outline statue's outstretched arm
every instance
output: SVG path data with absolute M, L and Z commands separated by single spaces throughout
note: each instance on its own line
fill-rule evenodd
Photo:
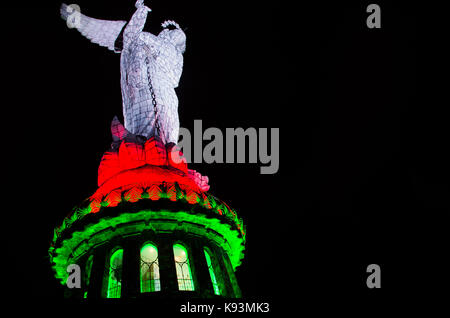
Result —
M 134 39 L 141 33 L 145 24 L 147 17 L 148 13 L 151 9 L 144 5 L 142 0 L 138 0 L 136 3 L 136 7 L 137 9 L 128 23 L 124 30 L 123 39 L 124 37 L 124 46 L 128 45 Z

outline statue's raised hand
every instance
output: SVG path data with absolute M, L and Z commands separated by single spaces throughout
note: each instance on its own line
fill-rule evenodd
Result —
M 144 1 L 145 0 L 137 0 L 135 4 L 135 7 L 138 8 L 138 9 L 143 7 L 147 9 L 147 11 L 150 11 L 148 12 L 152 11 L 149 7 L 145 6 Z

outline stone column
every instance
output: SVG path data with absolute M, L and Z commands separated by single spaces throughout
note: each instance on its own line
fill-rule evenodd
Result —
M 191 267 L 193 274 L 194 278 L 195 290 L 200 293 L 204 297 L 211 297 L 214 293 L 211 279 L 204 252 L 204 244 L 199 240 L 194 240 L 190 242 L 190 248 L 191 256 L 190 254 Z
M 128 238 L 123 244 L 123 253 L 122 276 L 122 283 L 121 298 L 136 298 L 140 292 L 140 248 L 136 239 L 134 238 Z
M 214 247 L 214 252 L 218 263 L 221 270 L 221 274 L 227 290 L 227 297 L 231 297 L 240 298 L 241 296 L 241 291 L 237 282 L 230 260 L 228 256 L 223 249 L 218 247 Z
M 174 262 L 173 247 L 173 240 L 168 238 L 159 238 L 158 251 L 158 257 L 160 273 L 161 287 L 161 292 L 166 293 L 178 292 L 178 285 L 175 266 Z
M 106 249 L 104 245 L 95 249 L 93 253 L 93 262 L 90 276 L 90 280 L 88 288 L 87 287 L 88 292 L 87 299 L 98 299 L 102 297 L 102 291 L 105 271 L 106 259 Z

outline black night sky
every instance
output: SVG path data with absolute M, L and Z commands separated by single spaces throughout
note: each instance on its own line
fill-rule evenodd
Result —
M 425 112 L 418 93 L 416 63 L 416 14 L 409 6 L 379 3 L 382 9 L 382 28 L 378 30 L 366 28 L 366 1 L 352 1 L 345 5 L 325 3 L 290 7 L 279 1 L 155 1 L 145 1 L 154 10 L 149 15 L 145 30 L 157 33 L 162 20 L 173 19 L 187 29 L 187 49 L 184 56 L 184 71 L 178 88 L 180 125 L 193 130 L 194 119 L 201 119 L 204 127 L 280 128 L 280 169 L 276 175 L 259 175 L 260 164 L 191 164 L 193 168 L 210 177 L 211 192 L 235 208 L 247 226 L 246 258 L 236 274 L 245 299 L 271 300 L 277 308 L 293 306 L 309 297 L 348 294 L 372 302 L 407 290 L 426 277 L 419 265 L 414 273 L 411 264 L 438 262 L 434 250 L 424 245 L 442 211 L 448 211 L 448 154 L 435 136 L 443 136 L 444 119 L 437 113 Z M 119 63 L 119 55 L 89 42 L 76 31 L 69 29 L 59 15 L 59 2 L 44 1 L 27 6 L 21 3 L 4 5 L 3 43 L 10 47 L 4 69 L 7 75 L 3 122 L 7 124 L 5 154 L 12 163 L 3 170 L 9 180 L 4 183 L 11 194 L 5 197 L 3 226 L 6 237 L 3 241 L 12 254 L 5 263 L 9 268 L 10 297 L 54 307 L 63 302 L 61 289 L 53 278 L 47 254 L 53 230 L 72 209 L 96 190 L 97 171 L 100 158 L 111 142 L 110 123 L 115 114 L 122 120 Z M 78 1 L 83 14 L 102 19 L 127 20 L 134 11 L 134 1 Z M 366 286 L 366 267 L 374 262 L 382 268 L 382 289 L 370 291 Z

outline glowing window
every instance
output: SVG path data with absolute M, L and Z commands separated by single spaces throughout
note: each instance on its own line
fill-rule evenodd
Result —
M 158 258 L 158 250 L 154 245 L 150 244 L 145 244 L 141 249 L 140 255 L 141 259 L 141 265 L 140 280 L 141 292 L 152 292 L 161 290 L 160 284 L 160 280 Z
M 121 294 L 122 269 L 123 253 L 123 249 L 118 249 L 112 254 L 110 258 L 110 262 L 108 280 L 107 294 L 107 298 L 120 298 Z
M 210 276 L 214 292 L 216 295 L 220 295 L 220 292 L 213 266 L 210 254 L 206 248 L 204 248 L 204 252 L 207 264 L 209 271 Z
M 176 268 L 177 277 L 179 290 L 190 291 L 194 291 L 194 286 L 190 266 L 188 254 L 186 248 L 179 244 L 175 244 L 173 247 L 175 264 Z

